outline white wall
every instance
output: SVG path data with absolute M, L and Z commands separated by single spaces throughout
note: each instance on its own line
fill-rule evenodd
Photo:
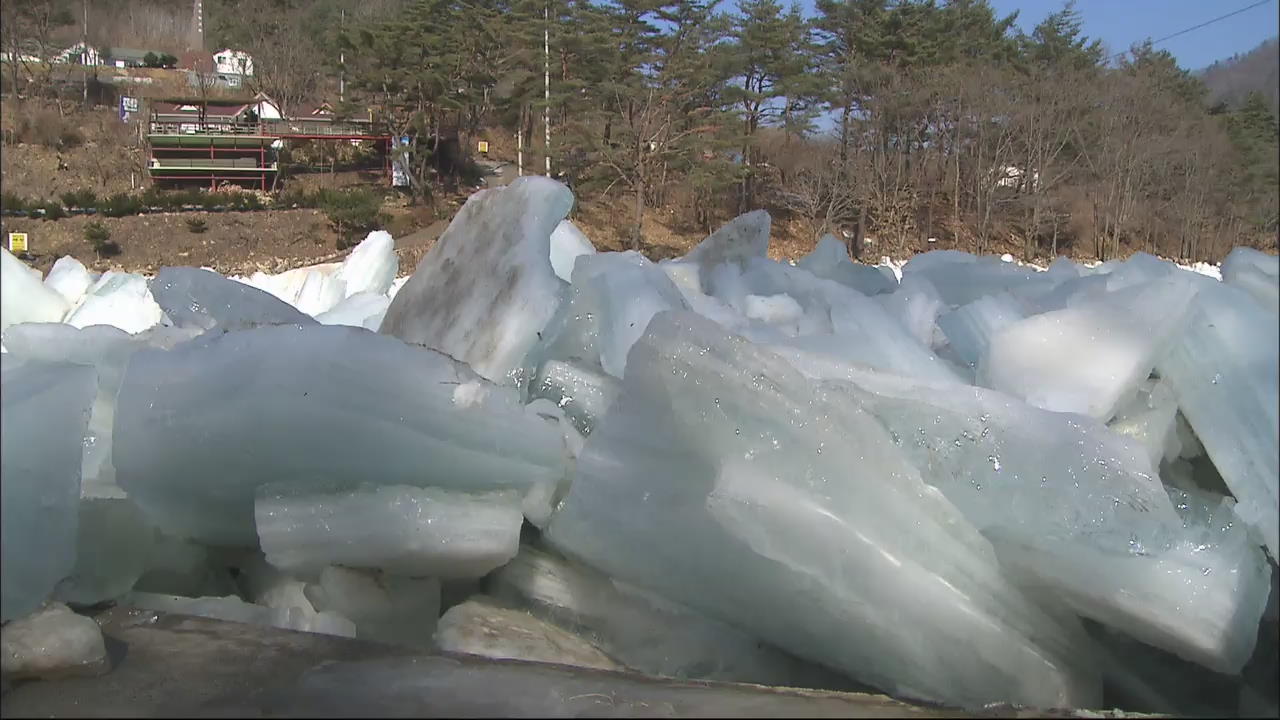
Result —
M 253 76 L 253 61 L 250 55 L 242 51 L 226 49 L 217 53 L 213 56 L 217 72 L 225 74 L 241 74 L 249 76 Z

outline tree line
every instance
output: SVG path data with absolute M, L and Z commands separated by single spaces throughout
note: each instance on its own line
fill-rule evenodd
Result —
M 761 207 L 798 217 L 813 234 L 843 230 L 856 254 L 865 236 L 911 245 L 934 237 L 980 253 L 1015 241 L 1026 256 L 1054 255 L 1071 249 L 1105 259 L 1135 249 L 1190 259 L 1218 256 L 1235 244 L 1275 245 L 1277 221 L 1277 126 L 1265 98 L 1251 95 L 1239 108 L 1209 105 L 1205 85 L 1149 42 L 1108 57 L 1100 42 L 1084 37 L 1080 14 L 1070 2 L 1025 34 L 983 0 L 817 0 L 813 18 L 775 0 L 611 0 L 418 0 L 335 33 L 354 95 L 384 108 L 396 131 L 424 139 L 457 132 L 464 148 L 486 127 L 518 134 L 584 197 L 625 193 L 636 246 L 645 210 L 674 207 L 705 230 L 732 214 Z M 544 116 L 554 132 L 550 147 L 541 147 Z
M 1026 33 L 983 0 L 817 0 L 811 16 L 775 0 L 210 0 L 205 1 L 208 43 L 250 50 L 255 61 L 255 85 L 289 108 L 309 99 L 336 100 L 336 78 L 342 78 L 340 113 L 362 114 L 371 106 L 387 131 L 415 138 L 410 167 L 414 194 L 423 199 L 458 180 L 466 162 L 440 162 L 445 152 L 465 152 L 486 132 L 520 139 L 527 172 L 543 172 L 545 158 L 582 200 L 614 202 L 635 246 L 643 247 L 643 217 L 660 207 L 691 228 L 707 231 L 734 214 L 759 207 L 796 220 L 810 233 L 843 233 L 856 256 L 871 237 L 881 246 L 927 247 L 930 239 L 978 253 L 1014 245 L 1027 257 L 1072 253 L 1105 259 L 1137 249 L 1185 259 L 1217 259 L 1235 244 L 1276 247 L 1280 177 L 1277 122 L 1268 99 L 1254 94 L 1235 104 L 1213 103 L 1201 80 L 1179 67 L 1172 55 L 1146 42 L 1114 55 L 1083 34 L 1080 14 L 1070 1 Z

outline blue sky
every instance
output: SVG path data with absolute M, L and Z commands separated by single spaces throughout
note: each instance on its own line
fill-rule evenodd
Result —
M 1251 4 L 1255 0 L 1077 0 L 1076 8 L 1082 17 L 1085 32 L 1089 37 L 1101 39 L 1111 53 L 1120 52 L 1148 37 L 1155 40 Z M 1185 69 L 1198 70 L 1217 60 L 1250 50 L 1268 38 L 1280 34 L 1280 0 L 1271 0 L 1265 4 L 1162 43 L 1158 47 L 1169 50 Z M 1019 10 L 1018 24 L 1028 32 L 1047 15 L 1063 7 L 1063 0 L 989 0 L 1001 17 Z M 813 0 L 800 0 L 807 13 L 812 14 Z
M 1077 0 L 1076 7 L 1082 18 L 1087 36 L 1101 39 L 1111 53 L 1119 52 L 1148 37 L 1155 40 L 1252 4 L 1254 0 Z M 1280 31 L 1280 1 L 1271 1 L 1162 43 L 1158 47 L 1170 51 L 1185 69 L 1196 70 L 1237 53 L 1246 52 Z M 1029 32 L 1044 17 L 1062 7 L 1062 0 L 990 0 L 1001 17 L 1019 10 L 1019 25 Z

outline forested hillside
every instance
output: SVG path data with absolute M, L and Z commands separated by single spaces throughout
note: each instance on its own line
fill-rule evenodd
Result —
M 521 136 L 527 167 L 542 169 L 545 152 L 582 198 L 626 194 L 629 217 L 617 219 L 633 227 L 650 207 L 673 208 L 707 229 L 728 215 L 758 207 L 800 216 L 817 233 L 838 228 L 895 243 L 933 238 L 977 251 L 1015 237 L 1029 255 L 1053 254 L 1072 244 L 1105 258 L 1135 248 L 1190 258 L 1241 243 L 1274 243 L 1277 219 L 1276 130 L 1265 103 L 1246 103 L 1240 110 L 1213 112 L 1205 86 L 1164 51 L 1146 45 L 1110 59 L 1081 29 L 1081 15 L 1069 4 L 1024 35 L 982 0 L 818 0 L 814 18 L 774 0 L 619 0 L 608 4 L 583 0 L 426 0 L 353 4 L 343 21 L 340 3 L 266 3 L 218 0 L 209 2 L 212 29 L 262 55 L 263 87 L 287 104 L 317 90 L 315 67 L 337 68 L 340 53 L 345 60 L 347 101 L 380 106 L 396 132 L 416 136 L 421 149 L 456 131 L 463 147 L 489 127 Z M 414 157 L 419 192 L 428 193 L 440 167 L 421 151 Z M 551 129 L 551 146 L 545 148 L 544 111 Z M 544 100 L 543 71 L 550 75 L 550 96 Z
M 1203 70 L 1200 76 L 1208 90 L 1210 104 L 1224 103 L 1233 108 L 1241 106 L 1250 92 L 1259 92 L 1266 100 L 1271 111 L 1274 115 L 1280 107 L 1280 38 L 1273 37 L 1248 52 L 1215 63 Z
M 527 172 L 550 170 L 572 186 L 581 204 L 611 207 L 617 223 L 642 248 L 641 218 L 658 210 L 701 232 L 740 212 L 759 207 L 797 222 L 811 234 L 842 230 L 856 254 L 869 236 L 882 248 L 956 247 L 979 252 L 1014 245 L 1027 257 L 1068 253 L 1106 258 L 1140 249 L 1183 258 L 1212 259 L 1238 244 L 1275 248 L 1280 188 L 1274 94 L 1235 98 L 1219 78 L 1253 64 L 1254 53 L 1198 76 L 1180 68 L 1169 53 L 1146 43 L 1111 57 L 1082 32 L 1081 14 L 1069 3 L 1026 33 L 983 0 L 817 0 L 812 17 L 774 0 L 206 0 L 206 47 L 241 47 L 253 53 L 257 71 L 249 89 L 266 91 L 288 110 L 315 99 L 337 102 L 342 78 L 341 112 L 376 110 L 377 121 L 416 139 L 411 163 L 415 195 L 421 198 L 459 187 L 470 166 L 464 156 L 482 136 L 519 149 Z M 114 19 L 142 38 L 148 25 L 122 10 Z M 166 6 L 174 24 L 191 5 L 179 1 Z M 144 0 L 103 0 L 102 6 L 140 7 Z

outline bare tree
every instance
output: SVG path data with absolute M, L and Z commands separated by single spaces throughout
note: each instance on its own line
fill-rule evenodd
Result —
M 246 50 L 252 57 L 252 67 L 240 68 L 251 91 L 265 94 L 275 101 L 282 115 L 287 116 L 305 102 L 314 98 L 319 84 L 320 75 L 317 71 L 321 64 L 322 58 L 317 42 L 305 30 L 301 11 L 297 10 L 281 13 L 267 4 L 254 3 L 253 8 L 244 19 L 249 40 Z

